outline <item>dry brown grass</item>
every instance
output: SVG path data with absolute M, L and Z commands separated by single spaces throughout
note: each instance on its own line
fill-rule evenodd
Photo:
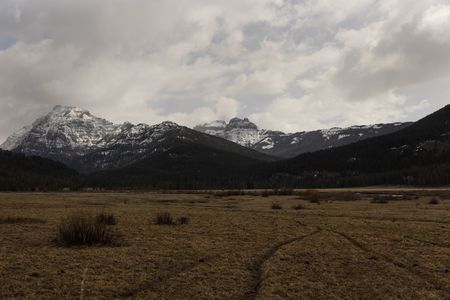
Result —
M 223 196 L 218 198 L 200 194 L 113 193 L 95 194 L 0 194 L 0 221 L 10 216 L 37 219 L 42 222 L 4 222 L 0 227 L 0 299 L 80 299 L 116 298 L 151 299 L 423 299 L 447 299 L 450 292 L 450 204 L 447 191 L 439 191 L 440 205 L 428 205 L 433 191 L 418 191 L 419 199 L 390 201 L 389 205 L 373 205 L 369 196 L 358 200 L 339 199 L 340 191 L 320 191 L 320 199 L 334 198 L 332 202 L 322 201 L 322 205 L 307 204 L 307 199 L 299 200 L 297 195 L 277 196 L 276 202 L 291 209 L 294 205 L 308 205 L 308 209 L 295 210 L 288 209 L 275 211 L 271 209 L 272 197 L 244 195 Z M 94 215 L 106 211 L 121 220 L 117 225 L 108 227 L 121 232 L 127 243 L 120 247 L 59 247 L 51 242 L 61 218 L 77 213 Z M 148 220 L 159 212 L 168 212 L 178 225 L 180 216 L 189 216 L 189 223 L 182 226 L 159 226 Z

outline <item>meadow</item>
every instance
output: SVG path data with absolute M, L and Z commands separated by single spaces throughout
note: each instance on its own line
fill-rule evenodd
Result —
M 0 299 L 320 299 L 450 299 L 450 190 L 401 190 L 359 189 L 357 190 L 297 191 L 285 193 L 261 193 L 223 191 L 201 192 L 31 193 L 0 193 Z M 58 241 L 60 226 L 72 216 L 100 220 L 116 240 L 112 243 L 85 245 L 68 245 Z

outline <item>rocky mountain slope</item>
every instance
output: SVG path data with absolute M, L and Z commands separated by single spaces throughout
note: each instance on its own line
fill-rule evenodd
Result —
M 364 126 L 354 126 L 346 128 L 335 128 L 305 132 L 289 133 L 260 129 L 253 123 L 246 118 L 245 119 L 233 118 L 228 124 L 224 121 L 216 121 L 194 127 L 194 130 L 226 139 L 266 154 L 280 157 L 291 158 L 304 153 L 337 147 L 349 144 L 366 139 L 391 133 L 405 128 L 412 123 L 402 123 L 380 124 Z
M 252 159 L 271 160 L 272 158 L 258 152 L 225 140 L 198 132 L 171 122 L 165 122 L 152 126 L 145 124 L 134 125 L 130 123 L 114 124 L 101 118 L 94 116 L 87 111 L 79 108 L 56 106 L 51 112 L 11 136 L 0 148 L 28 155 L 35 155 L 59 161 L 81 172 L 88 173 L 97 171 L 122 167 L 153 155 L 163 152 L 169 152 L 181 142 L 201 143 L 215 149 L 226 151 Z

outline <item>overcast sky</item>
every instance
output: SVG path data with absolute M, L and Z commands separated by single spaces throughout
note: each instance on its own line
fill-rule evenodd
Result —
M 450 0 L 183 0 L 0 0 L 0 141 L 13 132 L 49 111 L 56 104 L 78 106 L 115 122 L 131 121 L 154 124 L 168 119 L 189 126 L 217 119 L 228 119 L 235 116 L 248 117 L 262 128 L 283 130 L 288 132 L 360 124 L 418 119 L 450 102 Z

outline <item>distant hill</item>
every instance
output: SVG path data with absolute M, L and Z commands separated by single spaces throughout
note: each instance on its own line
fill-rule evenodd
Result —
M 168 188 L 172 189 L 207 188 L 228 188 L 233 187 L 252 188 L 252 181 L 243 180 L 248 172 L 262 161 L 253 157 L 239 154 L 235 151 L 228 151 L 202 143 L 196 143 L 186 140 L 179 142 L 166 151 L 158 152 L 123 168 L 95 173 L 88 176 L 92 186 L 99 186 L 111 188 L 117 187 L 124 188 Z
M 36 156 L 28 157 L 22 154 L 12 153 L 12 152 L 0 150 L 0 191 L 10 190 L 21 191 L 29 191 L 40 190 L 40 191 L 61 189 L 65 187 L 74 187 L 78 186 L 79 180 L 78 174 L 73 170 L 60 163 Z
M 248 119 L 233 118 L 228 123 L 224 121 L 216 121 L 194 127 L 195 130 L 226 139 L 247 147 L 269 155 L 286 158 L 292 158 L 300 154 L 338 147 L 374 137 L 389 134 L 403 129 L 413 123 L 397 123 L 354 126 L 346 128 L 335 128 L 311 131 L 292 133 L 260 129 Z
M 265 166 L 261 172 L 266 178 L 271 176 L 273 184 L 276 180 L 280 183 L 284 180 L 298 186 L 338 186 L 384 184 L 445 184 L 450 183 L 450 104 L 442 109 L 397 132 L 383 136 L 373 138 L 338 148 L 304 154 L 294 158 L 278 162 Z

